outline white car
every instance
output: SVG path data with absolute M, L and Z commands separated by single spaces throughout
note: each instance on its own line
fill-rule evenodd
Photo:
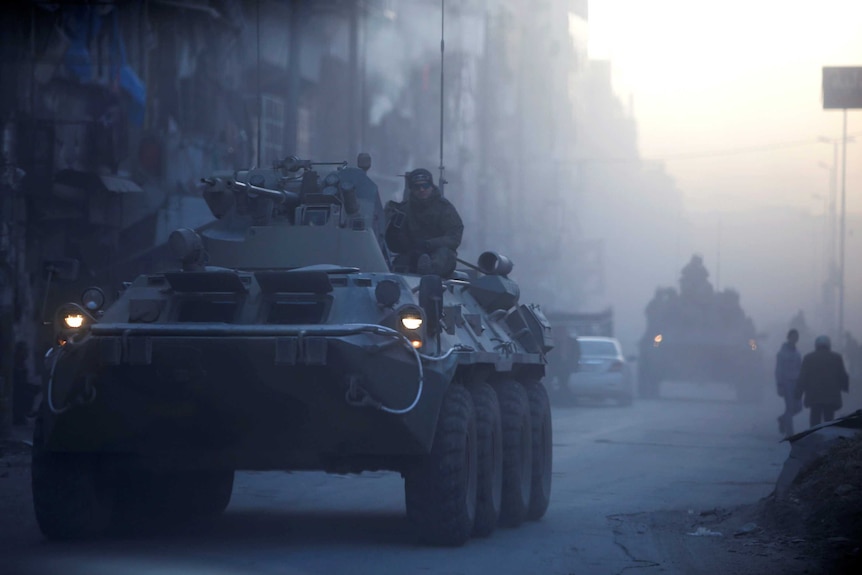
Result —
M 580 348 L 580 358 L 578 364 L 578 370 L 569 377 L 567 394 L 573 398 L 585 397 L 614 399 L 623 405 L 629 405 L 633 402 L 634 388 L 631 367 L 624 356 L 619 341 L 613 337 L 583 336 L 577 338 Z

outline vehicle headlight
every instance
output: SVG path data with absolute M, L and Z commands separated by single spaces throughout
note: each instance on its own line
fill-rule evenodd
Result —
M 81 327 L 84 323 L 84 316 L 80 314 L 69 313 L 64 316 L 63 320 L 66 327 L 72 329 L 77 329 Z
M 412 314 L 406 314 L 401 317 L 401 322 L 404 328 L 411 330 L 417 330 L 422 326 L 423 322 L 422 318 L 418 315 Z
M 105 302 L 104 292 L 99 287 L 90 287 L 83 292 L 81 299 L 84 308 L 90 312 L 95 312 L 101 309 Z

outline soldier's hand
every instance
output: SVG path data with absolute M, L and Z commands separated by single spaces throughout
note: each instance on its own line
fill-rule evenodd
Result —
M 405 216 L 405 212 L 403 210 L 403 204 L 395 201 L 388 201 L 384 209 L 385 216 L 390 225 L 396 228 L 401 228 L 403 224 Z

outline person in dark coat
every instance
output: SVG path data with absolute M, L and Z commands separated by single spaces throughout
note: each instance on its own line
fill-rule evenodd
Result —
M 434 185 L 433 176 L 427 169 L 419 168 L 406 175 L 409 192 L 407 199 L 400 203 L 390 202 L 387 206 L 389 216 L 385 238 L 388 248 L 397 254 L 393 264 L 395 271 L 403 270 L 410 273 L 435 274 L 445 278 L 450 276 L 456 267 L 457 249 L 461 242 L 464 227 L 461 218 L 456 209 L 441 193 L 438 187 Z
M 814 351 L 806 354 L 802 361 L 800 373 L 795 392 L 797 398 L 804 398 L 804 405 L 810 409 L 810 423 L 812 427 L 819 424 L 823 421 L 832 421 L 836 410 L 842 407 L 841 392 L 849 391 L 849 378 L 841 355 L 831 350 L 831 342 L 828 336 L 822 335 L 816 338 Z
M 784 413 L 778 417 L 779 431 L 786 436 L 794 435 L 793 416 L 802 410 L 801 402 L 795 396 L 795 391 L 801 367 L 802 360 L 801 355 L 796 347 L 799 337 L 798 329 L 790 329 L 787 338 L 776 355 L 775 372 L 775 378 L 778 395 L 784 399 L 785 405 Z

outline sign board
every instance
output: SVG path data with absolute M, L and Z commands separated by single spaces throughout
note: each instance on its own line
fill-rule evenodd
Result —
M 862 67 L 823 67 L 823 109 L 831 109 L 862 108 Z

